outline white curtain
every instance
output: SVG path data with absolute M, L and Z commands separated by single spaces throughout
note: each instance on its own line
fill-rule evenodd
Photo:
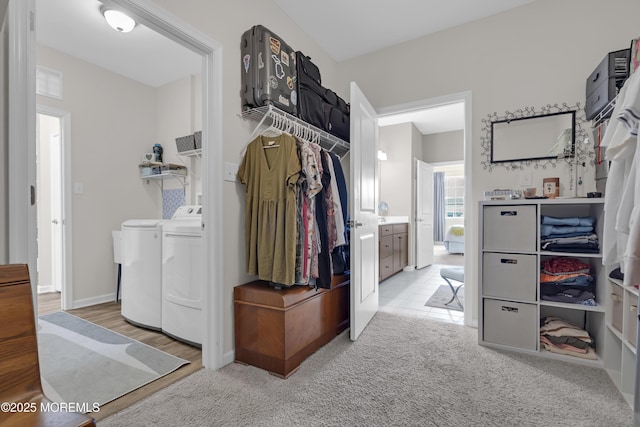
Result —
M 445 228 L 445 186 L 444 182 L 445 174 L 444 172 L 435 172 L 434 175 L 434 241 L 440 242 L 444 240 Z

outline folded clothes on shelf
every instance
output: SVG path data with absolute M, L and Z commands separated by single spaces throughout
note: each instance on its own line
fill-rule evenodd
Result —
M 555 217 L 543 215 L 541 218 L 542 225 L 548 225 L 571 226 L 589 226 L 594 227 L 596 221 L 595 217 Z
M 540 241 L 541 250 L 558 252 L 591 253 L 597 253 L 600 251 L 598 237 L 595 233 L 595 229 L 596 217 L 564 217 L 560 218 L 543 215 L 541 218 L 540 233 L 541 240 Z
M 541 266 L 541 271 L 549 275 L 555 275 L 585 273 L 590 273 L 590 265 L 575 258 L 565 257 L 554 257 L 542 261 Z
M 593 341 L 590 335 L 587 331 L 572 323 L 557 317 L 549 316 L 541 319 L 540 334 L 540 341 L 541 347 L 549 351 L 560 354 L 569 355 L 585 359 L 596 360 L 597 356 L 593 348 Z
M 624 275 L 621 270 L 620 267 L 617 267 L 609 273 L 609 277 L 615 279 L 623 281 L 624 279 Z
M 563 257 L 555 257 L 541 261 L 540 269 L 540 297 L 542 300 L 592 306 L 597 306 L 596 298 L 594 278 L 590 273 L 591 268 L 590 265 L 575 258 Z
M 540 229 L 540 233 L 541 237 L 554 236 L 559 236 L 566 237 L 587 235 L 592 234 L 594 229 L 593 226 L 568 226 L 546 225 L 541 225 Z

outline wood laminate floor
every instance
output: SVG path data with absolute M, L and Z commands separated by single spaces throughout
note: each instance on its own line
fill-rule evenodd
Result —
M 169 337 L 160 332 L 134 326 L 124 320 L 120 311 L 120 303 L 111 302 L 84 308 L 69 310 L 69 313 L 106 328 L 191 362 L 175 371 L 155 381 L 102 406 L 99 412 L 89 414 L 99 421 L 145 398 L 176 381 L 202 369 L 202 363 L 201 350 Z M 60 311 L 60 293 L 47 293 L 38 295 L 38 314 L 41 315 L 53 312 Z

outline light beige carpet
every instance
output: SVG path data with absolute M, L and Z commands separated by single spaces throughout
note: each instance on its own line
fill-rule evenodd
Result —
M 347 333 L 340 336 L 314 354 L 286 381 L 253 367 L 231 364 L 217 371 L 200 371 L 119 413 L 100 422 L 100 427 L 197 425 L 204 426 L 525 426 L 631 426 L 633 413 L 603 370 L 544 358 L 494 350 L 477 345 L 477 329 L 420 318 L 399 317 L 378 312 L 356 343 L 350 343 Z

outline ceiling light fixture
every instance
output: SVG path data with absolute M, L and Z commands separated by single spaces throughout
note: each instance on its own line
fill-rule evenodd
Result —
M 124 33 L 132 31 L 136 25 L 136 21 L 122 12 L 116 10 L 103 8 L 101 11 L 106 21 L 110 27 L 119 32 L 124 32 Z

